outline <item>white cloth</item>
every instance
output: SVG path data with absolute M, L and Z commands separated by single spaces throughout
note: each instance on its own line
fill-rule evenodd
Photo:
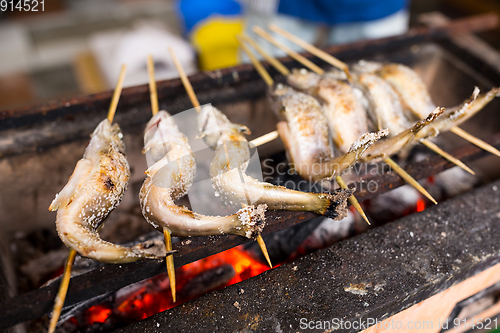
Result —
M 115 31 L 96 34 L 90 38 L 90 46 L 108 83 L 112 87 L 116 84 L 122 64 L 127 64 L 127 70 L 123 86 L 130 86 L 148 83 L 147 60 L 148 55 L 152 54 L 155 64 L 155 77 L 156 81 L 179 77 L 168 52 L 168 47 L 172 47 L 188 75 L 198 72 L 195 53 L 190 44 L 179 36 L 173 34 L 164 28 L 153 25 L 141 25 L 130 31 Z

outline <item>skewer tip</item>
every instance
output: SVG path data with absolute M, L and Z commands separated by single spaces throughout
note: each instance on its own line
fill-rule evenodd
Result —
M 432 202 L 437 205 L 437 202 L 424 187 L 421 185 L 410 175 L 394 161 L 390 158 L 386 158 L 384 161 L 388 164 L 390 165 L 391 169 L 395 172 L 404 180 L 410 185 L 412 186 Z
M 453 127 L 450 131 L 468 141 L 472 143 L 486 151 L 490 152 L 490 153 L 500 157 L 500 151 L 491 145 L 478 138 L 467 132 L 458 127 Z
M 257 240 L 259 246 L 271 269 L 272 268 L 273 268 L 267 249 L 267 248 L 263 239 L 261 235 L 258 235 L 256 240 Z
M 435 144 L 429 140 L 425 139 L 420 142 L 425 145 L 427 147 L 447 160 L 473 175 L 475 175 L 475 172 L 457 158 L 451 155 L 443 150 Z
M 368 225 L 372 225 L 371 224 L 369 220 L 364 212 L 361 208 L 361 206 L 359 211 L 356 207 L 355 207 L 358 212 L 361 216 L 366 222 Z M 351 196 L 351 198 L 354 198 L 354 196 Z M 352 202 L 351 203 L 352 205 Z M 359 203 L 358 204 L 359 206 Z

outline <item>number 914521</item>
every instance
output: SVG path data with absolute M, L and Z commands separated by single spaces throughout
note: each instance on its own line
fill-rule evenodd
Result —
M 39 11 L 44 11 L 44 0 L 0 0 L 0 11 L 4 12 L 9 11 L 13 12 L 16 11 L 30 11 L 34 12 Z

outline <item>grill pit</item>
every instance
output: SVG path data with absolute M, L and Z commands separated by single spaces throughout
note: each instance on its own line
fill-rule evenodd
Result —
M 222 327 L 235 320 L 233 330 L 249 327 L 267 328 L 291 322 L 291 314 L 303 308 L 311 314 L 330 316 L 341 313 L 326 311 L 327 304 L 342 304 L 343 317 L 349 318 L 357 313 L 384 318 L 447 287 L 495 264 L 498 250 L 482 232 L 477 244 L 469 244 L 465 253 L 453 251 L 453 258 L 465 255 L 471 249 L 474 262 L 467 256 L 455 271 L 451 261 L 446 261 L 442 251 L 454 249 L 446 241 L 457 240 L 458 236 L 470 237 L 465 227 L 466 219 L 498 219 L 494 203 L 497 183 L 491 183 L 480 190 L 456 198 L 429 209 L 339 243 L 328 249 L 316 252 L 259 276 L 197 299 L 144 321 L 144 325 L 166 325 L 166 321 L 179 324 L 187 322 L 177 317 L 193 304 L 200 306 L 198 312 L 193 310 L 193 324 L 209 328 Z M 54 102 L 43 106 L 18 110 L 7 110 L 1 113 L 0 136 L 5 139 L 0 146 L 0 165 L 2 190 L 0 204 L 4 223 L 0 226 L 8 233 L 32 231 L 41 227 L 53 228 L 55 214 L 47 212 L 48 204 L 66 182 L 82 152 L 88 139 L 88 134 L 105 115 L 111 93 L 94 95 Z M 500 84 L 500 72 L 465 48 L 457 46 L 446 36 L 474 29 L 487 29 L 496 24 L 496 17 L 485 16 L 454 22 L 442 28 L 416 30 L 406 36 L 334 47 L 327 50 L 344 60 L 370 59 L 405 63 L 418 70 L 427 82 L 434 102 L 444 106 L 452 106 L 467 98 L 476 84 L 483 90 Z M 201 102 L 212 102 L 225 112 L 231 120 L 248 125 L 253 131 L 253 138 L 273 130 L 276 122 L 265 98 L 265 85 L 249 65 L 207 74 L 198 74 L 190 78 Z M 143 179 L 142 170 L 146 169 L 145 157 L 140 154 L 142 147 L 142 130 L 149 117 L 149 95 L 146 85 L 124 90 L 116 118 L 125 133 L 128 157 L 133 171 L 130 188 L 123 202 L 113 214 L 126 214 L 137 206 L 137 194 Z M 106 265 L 72 279 L 66 302 L 67 306 L 103 295 L 165 271 L 164 261 L 144 261 L 126 265 Z M 0 329 L 39 317 L 50 312 L 58 284 L 52 284 L 0 302 Z M 247 242 L 236 236 L 194 237 L 189 245 L 175 244 L 175 263 L 177 267 Z M 498 178 L 498 161 L 476 147 L 455 138 L 443 136 L 443 147 L 479 172 L 484 183 Z M 499 148 L 500 144 L 500 131 L 498 119 L 498 100 L 494 102 L 463 127 Z M 356 195 L 361 202 L 405 184 L 393 172 L 375 175 L 366 174 L 356 182 Z M 190 108 L 179 80 L 158 82 L 160 106 L 174 113 Z M 263 236 L 317 217 L 312 213 L 270 212 Z M 424 179 L 452 166 L 440 157 L 427 153 L 424 159 L 407 166 L 407 170 L 417 179 Z M 442 225 L 445 214 L 458 214 L 454 238 L 441 237 L 440 229 L 448 236 L 448 224 Z M 202 321 L 202 309 L 215 308 L 222 303 L 228 303 L 216 319 Z M 274 156 L 283 149 L 277 141 L 258 150 L 261 156 Z M 264 316 L 267 292 L 280 296 L 272 301 L 273 316 Z M 408 246 L 405 258 L 400 260 L 387 252 L 376 252 Z M 475 230 L 470 224 L 469 230 L 489 231 L 490 236 L 495 234 L 492 223 L 478 224 Z M 423 235 L 413 248 L 406 241 L 406 235 Z M 368 296 L 366 309 L 358 308 L 359 296 L 363 296 L 366 288 Z M 413 263 L 410 255 L 417 246 L 422 252 L 422 258 Z M 362 185 L 374 180 L 379 186 L 375 194 Z M 367 277 L 366 281 L 356 281 L 354 272 L 362 273 L 362 267 Z M 369 295 L 378 286 L 385 293 L 383 297 Z M 343 274 L 330 272 L 325 276 L 323 267 L 331 267 Z M 298 65 L 284 57 L 285 64 L 290 68 Z M 245 297 L 238 300 L 235 291 L 244 290 Z M 488 201 L 480 202 L 472 196 L 488 197 Z M 321 284 L 332 277 L 335 284 Z M 188 332 L 190 323 L 179 330 Z M 393 272 L 393 265 L 405 267 Z M 123 329 L 139 328 L 140 323 Z M 377 265 L 384 269 L 375 275 Z M 283 79 L 270 70 L 278 81 Z M 434 245 L 425 247 L 424 240 Z M 309 288 L 311 293 L 298 293 Z M 401 280 L 404 286 L 393 284 Z M 371 264 L 365 257 L 375 260 Z

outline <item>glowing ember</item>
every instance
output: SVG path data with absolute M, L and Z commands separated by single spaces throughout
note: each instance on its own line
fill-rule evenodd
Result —
M 88 324 L 99 323 L 104 323 L 111 313 L 113 311 L 101 305 L 91 306 L 87 311 L 88 317 Z
M 423 212 L 421 211 L 425 210 L 425 201 L 421 199 L 419 199 L 416 204 L 416 211 L 419 212 Z
M 97 323 L 102 323 L 112 321 L 130 323 L 144 319 L 150 316 L 186 302 L 191 298 L 201 296 L 197 295 L 190 297 L 178 297 L 177 303 L 173 305 L 167 273 L 163 273 L 139 284 L 138 288 L 126 295 L 126 299 L 117 296 L 117 303 L 113 304 L 109 302 L 93 306 L 85 311 L 83 316 L 84 320 L 77 319 L 80 327 Z M 177 285 L 177 294 L 182 296 L 182 290 L 190 280 L 212 269 L 226 265 L 231 265 L 234 270 L 234 277 L 231 270 L 230 279 L 216 289 L 226 287 L 262 273 L 270 268 L 252 257 L 239 246 L 186 265 L 176 269 Z M 73 323 L 76 318 L 72 318 Z

